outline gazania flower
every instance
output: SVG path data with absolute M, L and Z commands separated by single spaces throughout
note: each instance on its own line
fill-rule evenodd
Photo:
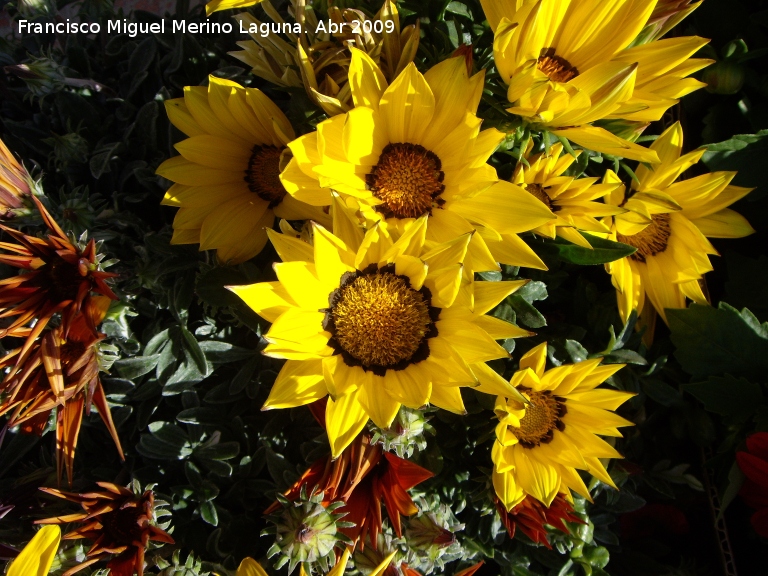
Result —
M 597 183 L 598 178 L 574 178 L 563 174 L 576 158 L 569 154 L 562 155 L 563 147 L 559 143 L 550 147 L 549 154 L 543 153 L 527 158 L 529 165 L 525 166 L 523 162 L 518 162 L 512 179 L 513 183 L 524 189 L 547 206 L 555 215 L 555 219 L 536 228 L 534 232 L 552 238 L 559 236 L 575 244 L 590 248 L 590 243 L 579 232 L 600 233 L 608 233 L 608 228 L 596 218 L 622 213 L 624 209 L 596 201 L 618 188 L 619 184 Z M 581 152 L 576 151 L 577 158 Z
M 645 162 L 658 162 L 655 151 L 624 140 L 593 124 L 601 120 L 620 119 L 645 123 L 657 120 L 684 95 L 705 85 L 687 76 L 709 64 L 710 60 L 689 58 L 708 41 L 698 37 L 677 37 L 634 46 L 633 43 L 649 22 L 656 2 L 644 0 L 606 0 L 597 7 L 589 0 L 538 0 L 522 4 L 505 0 L 483 0 L 487 16 L 495 32 L 494 57 L 498 71 L 508 88 L 509 112 L 536 126 L 590 149 Z
M 354 106 L 348 79 L 351 46 L 363 50 L 380 66 L 386 78 L 391 81 L 412 61 L 418 48 L 419 36 L 419 23 L 401 28 L 396 3 L 391 0 L 385 0 L 378 14 L 372 19 L 359 9 L 327 6 L 327 18 L 317 14 L 312 6 L 307 6 L 306 0 L 292 0 L 289 10 L 295 22 L 286 22 L 268 1 L 262 5 L 272 22 L 261 22 L 249 13 L 235 15 L 242 29 L 255 31 L 250 33 L 252 40 L 237 42 L 243 50 L 229 53 L 252 68 L 254 74 L 278 86 L 291 87 L 304 87 L 310 99 L 329 116 L 344 113 Z
M 325 421 L 334 458 L 339 456 L 361 431 L 370 418 L 381 428 L 389 427 L 402 404 L 415 409 L 429 403 L 457 413 L 465 412 L 458 386 L 475 386 L 483 392 L 514 393 L 514 389 L 484 363 L 488 360 L 509 356 L 494 340 L 530 334 L 513 325 L 484 314 L 526 282 L 476 282 L 471 279 L 462 281 L 462 266 L 471 233 L 425 250 L 426 216 L 412 223 L 395 243 L 384 226 L 374 227 L 362 237 L 357 228 L 338 225 L 339 238 L 316 224 L 313 249 L 295 238 L 273 234 L 273 242 L 284 261 L 274 266 L 279 281 L 230 288 L 272 325 L 265 337 L 269 342 L 263 354 L 287 359 L 263 408 L 284 408 L 307 404 L 329 395 Z
M 208 87 L 185 87 L 185 97 L 166 101 L 166 108 L 170 121 L 189 137 L 174 146 L 182 155 L 165 160 L 158 168 L 156 173 L 176 183 L 166 192 L 162 204 L 181 208 L 174 219 L 173 244 L 200 243 L 200 250 L 217 249 L 218 259 L 235 264 L 249 259 L 261 251 L 267 240 L 266 229 L 273 226 L 275 216 L 289 220 L 314 219 L 323 222 L 326 217 L 320 209 L 300 203 L 287 194 L 279 179 L 280 168 L 288 160 L 286 145 L 295 135 L 287 118 L 273 102 L 258 89 L 244 88 L 236 83 L 210 76 Z
M 371 445 L 369 435 L 362 433 L 335 459 L 329 456 L 316 461 L 284 495 L 289 500 L 295 500 L 303 492 L 309 493 L 320 492 L 323 496 L 322 501 L 324 505 L 340 502 L 345 504 L 337 510 L 353 526 L 340 530 L 363 549 L 367 536 L 370 532 L 370 542 L 375 547 L 378 534 L 381 530 L 382 516 L 381 503 L 385 504 L 388 517 L 396 534 L 402 538 L 400 515 L 414 515 L 418 510 L 407 491 L 430 477 L 434 474 L 419 466 L 388 452 L 383 451 L 381 445 Z M 269 514 L 280 507 L 277 501 L 264 512 Z
M 740 491 L 740 495 L 748 506 L 757 510 L 751 517 L 751 523 L 755 531 L 764 538 L 768 538 L 768 432 L 758 432 L 749 436 L 746 440 L 747 451 L 740 451 L 736 453 L 736 460 L 739 467 L 746 477 L 745 481 Z
M 686 298 L 703 304 L 708 301 L 702 289 L 704 274 L 712 270 L 708 255 L 718 254 L 707 238 L 740 238 L 755 232 L 744 217 L 727 207 L 747 194 L 751 189 L 729 185 L 736 172 L 715 172 L 676 182 L 681 173 L 698 162 L 704 152 L 704 148 L 682 155 L 683 133 L 679 123 L 674 123 L 651 146 L 663 161 L 650 169 L 641 165 L 636 172 L 639 182 L 633 182 L 628 193 L 621 187 L 606 197 L 607 203 L 624 208 L 626 212 L 608 219 L 613 238 L 638 249 L 634 254 L 605 265 L 617 290 L 619 310 L 625 322 L 633 309 L 640 313 L 644 311 L 646 295 L 664 321 L 666 308 L 685 308 Z M 652 327 L 655 316 L 648 309 L 646 323 Z M 614 174 L 609 174 L 609 180 L 618 181 Z
M 616 364 L 600 366 L 601 359 L 593 359 L 545 370 L 547 345 L 543 342 L 520 359 L 520 369 L 514 375 L 511 382 L 526 399 L 526 403 L 500 396 L 497 400 L 495 411 L 499 421 L 492 453 L 494 463 L 493 482 L 498 497 L 507 510 L 511 510 L 530 495 L 549 508 L 559 493 L 570 499 L 570 489 L 590 500 L 589 492 L 576 470 L 585 470 L 608 485 L 615 487 L 600 458 L 621 458 L 619 453 L 598 435 L 622 437 L 617 428 L 633 424 L 611 412 L 633 395 L 626 392 L 596 387 L 624 366 Z
M 398 230 L 415 219 L 428 215 L 427 241 L 447 242 L 461 235 L 477 231 L 471 238 L 466 266 L 468 271 L 497 270 L 497 262 L 545 269 L 541 259 L 516 235 L 542 225 L 554 218 L 553 213 L 523 190 L 508 182 L 498 182 L 496 172 L 486 161 L 505 136 L 494 128 L 480 132 L 481 120 L 475 115 L 483 87 L 483 72 L 469 77 L 465 57 L 457 56 L 440 63 L 423 75 L 411 63 L 389 86 L 376 62 L 360 50 L 354 49 L 350 71 L 350 85 L 355 108 L 318 125 L 317 131 L 300 137 L 289 145 L 294 157 L 280 176 L 286 188 L 296 199 L 315 205 L 327 204 L 331 189 L 345 196 L 347 202 L 356 202 L 366 219 L 372 223 L 384 220 Z M 317 184 L 328 190 L 323 194 L 317 194 Z
M 68 334 L 64 337 L 64 329 L 60 326 L 45 332 L 32 348 L 29 358 L 19 365 L 17 361 L 22 349 L 13 350 L 0 361 L 0 368 L 11 368 L 0 386 L 0 391 L 4 395 L 0 408 L 0 415 L 9 413 L 8 427 L 21 426 L 22 432 L 40 435 L 44 431 L 52 411 L 56 410 L 57 468 L 59 483 L 65 467 L 70 485 L 73 477 L 73 462 L 83 415 L 90 414 L 91 406 L 95 405 L 115 444 L 121 459 L 124 455 L 99 376 L 100 369 L 98 344 L 106 335 L 93 333 L 91 327 L 100 324 L 106 313 L 110 300 L 104 296 L 91 299 L 86 307 L 72 319 Z
M 0 217 L 5 218 L 12 214 L 12 210 L 24 207 L 23 197 L 31 195 L 30 184 L 30 176 L 20 163 L 16 159 L 0 138 L 0 208 L 3 212 Z
M 103 490 L 80 494 L 70 493 L 48 488 L 40 488 L 46 493 L 81 505 L 83 512 L 35 521 L 39 524 L 64 524 L 77 523 L 81 526 L 63 536 L 65 540 L 85 538 L 94 542 L 87 552 L 85 561 L 66 572 L 61 576 L 70 576 L 97 562 L 108 561 L 106 565 L 112 576 L 143 576 L 145 551 L 150 541 L 174 544 L 173 538 L 155 524 L 154 494 L 150 490 L 138 495 L 126 488 L 105 482 L 97 482 Z
M 36 197 L 32 198 L 49 230 L 45 239 L 27 235 L 1 224 L 0 229 L 14 240 L 0 243 L 0 247 L 5 253 L 0 255 L 0 263 L 23 270 L 20 275 L 0 280 L 0 318 L 13 318 L 12 322 L 6 327 L 0 329 L 0 337 L 13 336 L 27 338 L 17 358 L 17 365 L 21 365 L 34 341 L 43 331 L 55 313 L 61 315 L 62 336 L 66 337 L 73 318 L 89 301 L 93 292 L 116 300 L 117 298 L 104 280 L 117 275 L 99 270 L 102 255 L 97 254 L 94 239 L 83 248 L 72 243 Z M 95 326 L 89 325 L 90 330 L 95 334 Z
M 40 529 L 9 566 L 7 576 L 44 576 L 48 574 L 56 555 L 61 537 L 61 532 L 59 526 L 46 526 Z
M 499 499 L 496 499 L 496 507 L 502 522 L 511 538 L 515 536 L 517 527 L 535 543 L 543 545 L 551 549 L 551 545 L 548 538 L 547 526 L 557 529 L 568 534 L 567 522 L 584 523 L 574 512 L 573 507 L 563 494 L 557 494 L 549 506 L 546 506 L 531 496 L 526 496 L 520 503 L 508 510 Z

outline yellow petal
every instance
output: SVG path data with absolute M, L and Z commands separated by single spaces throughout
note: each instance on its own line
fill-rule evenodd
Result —
M 407 142 L 418 143 L 429 126 L 435 110 L 435 99 L 431 89 L 421 73 L 412 62 L 386 90 L 382 96 L 380 110 L 387 129 L 388 142 Z
M 274 322 L 279 316 L 290 308 L 296 305 L 280 282 L 263 282 L 250 285 L 238 286 L 227 286 L 227 288 L 236 294 L 253 310 L 269 322 Z
M 287 360 L 274 383 L 263 409 L 289 408 L 308 404 L 327 396 L 327 391 L 322 370 L 322 360 L 317 359 L 313 360 Z
M 333 400 L 329 397 L 326 409 L 326 426 L 333 457 L 338 458 L 343 451 L 363 429 L 369 418 L 358 399 L 360 390 L 358 389 Z
M 353 101 L 356 107 L 362 106 L 377 109 L 382 96 L 387 87 L 387 82 L 378 66 L 367 53 L 352 46 L 349 72 L 349 85 L 351 89 Z
M 217 11 L 238 8 L 243 8 L 260 3 L 263 0 L 213 0 L 206 4 L 206 15 L 208 16 Z
M 247 557 L 242 560 L 237 570 L 236 576 L 268 576 L 265 570 L 261 566 L 261 565 L 252 558 Z
M 8 570 L 8 576 L 47 576 L 57 552 L 61 536 L 61 531 L 58 525 L 50 525 L 42 527 L 13 561 Z

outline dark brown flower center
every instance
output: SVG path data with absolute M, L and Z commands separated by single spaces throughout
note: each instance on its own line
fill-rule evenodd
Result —
M 540 71 L 548 76 L 552 81 L 559 82 L 567 82 L 577 76 L 579 72 L 576 67 L 572 66 L 567 60 L 555 54 L 555 48 L 543 48 L 537 62 L 537 67 Z
M 390 143 L 383 150 L 376 165 L 366 177 L 367 187 L 375 197 L 384 203 L 375 207 L 387 218 L 417 218 L 432 211 L 433 207 L 440 207 L 445 202 L 439 197 L 445 188 L 443 183 L 444 173 L 441 169 L 441 161 L 434 153 L 417 144 L 405 143 Z
M 322 328 L 333 334 L 328 343 L 351 366 L 360 366 L 365 370 L 383 377 L 387 369 L 401 370 L 413 363 L 420 362 L 429 356 L 428 339 L 437 335 L 436 323 L 441 309 L 430 306 L 431 294 L 424 286 L 419 291 L 412 288 L 408 277 L 395 274 L 393 264 L 380 268 L 373 264 L 364 271 L 345 273 L 341 278 L 340 287 L 331 293 Z
M 262 146 L 256 145 L 252 150 L 244 178 L 250 191 L 269 203 L 269 208 L 273 208 L 281 202 L 287 193 L 280 180 L 280 160 L 283 150 L 274 146 Z
M 552 201 L 546 192 L 541 184 L 534 183 L 530 183 L 525 185 L 525 190 L 537 199 L 543 203 L 551 210 L 553 209 Z
M 670 225 L 670 218 L 669 214 L 664 213 L 652 215 L 652 222 L 641 231 L 635 234 L 626 236 L 617 232 L 617 239 L 618 241 L 636 248 L 638 250 L 630 256 L 633 260 L 645 262 L 647 257 L 653 256 L 666 250 L 671 232 Z
M 567 413 L 565 398 L 552 395 L 551 391 L 533 391 L 520 388 L 521 392 L 525 392 L 531 402 L 525 406 L 525 414 L 520 421 L 520 427 L 509 427 L 518 440 L 521 446 L 529 449 L 552 441 L 555 430 L 563 431 L 566 427 L 561 418 Z
M 116 545 L 129 545 L 137 541 L 141 541 L 145 526 L 141 525 L 146 518 L 143 509 L 139 506 L 132 506 L 118 509 L 100 516 L 99 519 L 103 527 L 103 531 L 106 537 L 103 545 L 107 546 L 111 544 Z
M 82 283 L 89 281 L 81 273 L 78 265 L 69 263 L 56 254 L 50 261 L 40 269 L 40 286 L 48 290 L 50 301 L 57 303 L 76 299 Z
M 86 351 L 86 348 L 84 343 L 74 340 L 67 340 L 60 348 L 60 354 L 62 366 L 65 368 L 79 360 Z

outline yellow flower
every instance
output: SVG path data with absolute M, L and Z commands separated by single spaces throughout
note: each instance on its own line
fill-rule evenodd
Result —
M 619 183 L 608 183 L 596 184 L 598 178 L 574 178 L 563 174 L 583 151 L 576 151 L 576 157 L 569 154 L 562 155 L 563 147 L 559 143 L 551 146 L 549 154 L 543 153 L 527 158 L 529 165 L 519 161 L 512 178 L 512 182 L 524 189 L 551 209 L 557 218 L 536 228 L 534 232 L 552 238 L 559 236 L 573 243 L 591 249 L 590 243 L 579 232 L 606 233 L 610 230 L 597 219 L 624 212 L 622 208 L 595 201 L 619 187 Z
M 651 169 L 641 166 L 635 171 L 639 181 L 633 182 L 629 194 L 621 187 L 605 198 L 610 204 L 623 207 L 627 212 L 607 219 L 614 239 L 637 248 L 635 254 L 605 265 L 617 290 L 619 311 L 625 322 L 633 309 L 644 315 L 651 334 L 655 317 L 653 310 L 644 308 L 645 296 L 666 322 L 664 308 L 685 308 L 686 298 L 705 305 L 708 301 L 702 289 L 704 274 L 713 269 L 708 256 L 718 253 L 707 238 L 740 238 L 755 232 L 745 218 L 727 207 L 747 194 L 752 189 L 729 185 L 736 172 L 715 172 L 676 182 L 679 175 L 698 162 L 706 150 L 702 148 L 682 155 L 683 133 L 680 123 L 674 123 L 650 146 L 662 160 Z M 608 180 L 617 182 L 616 174 L 608 173 Z
M 520 359 L 520 367 L 510 382 L 526 399 L 526 404 L 500 395 L 497 400 L 495 410 L 499 421 L 492 453 L 494 463 L 493 482 L 497 495 L 508 511 L 529 495 L 548 506 L 560 492 L 570 499 L 572 490 L 590 500 L 589 492 L 576 470 L 584 470 L 610 486 L 615 487 L 600 458 L 621 458 L 620 453 L 597 435 L 622 437 L 617 428 L 633 424 L 611 412 L 633 395 L 626 392 L 596 387 L 621 368 L 621 364 L 600 365 L 602 359 L 593 359 L 545 370 L 548 346 L 543 342 Z
M 272 325 L 265 337 L 269 343 L 263 354 L 287 359 L 265 403 L 264 409 L 295 407 L 329 396 L 326 413 L 326 426 L 334 458 L 349 445 L 370 419 L 379 427 L 389 427 L 402 404 L 415 409 L 429 403 L 456 413 L 464 413 L 459 386 L 469 386 L 490 394 L 515 394 L 515 390 L 484 362 L 509 355 L 495 340 L 531 335 L 527 331 L 485 314 L 527 281 L 479 282 L 463 277 L 463 263 L 472 234 L 467 234 L 429 249 L 425 247 L 426 216 L 410 224 L 395 242 L 385 225 L 375 226 L 363 236 L 358 228 L 334 221 L 338 236 L 315 224 L 313 248 L 293 237 L 269 233 L 283 262 L 274 265 L 278 281 L 230 288 Z M 344 215 L 334 207 L 334 218 Z
M 58 526 L 46 526 L 41 528 L 10 565 L 7 576 L 44 576 L 48 575 L 57 552 L 62 533 Z
M 651 18 L 656 0 L 541 0 L 526 2 L 519 6 L 506 0 L 484 0 L 489 20 L 495 31 L 494 58 L 500 76 L 508 86 L 509 112 L 540 128 L 570 140 L 586 148 L 645 162 L 659 161 L 654 151 L 625 140 L 592 123 L 602 120 L 620 119 L 643 123 L 660 119 L 664 112 L 684 95 L 705 85 L 688 75 L 710 64 L 710 60 L 689 58 L 708 41 L 698 37 L 677 37 L 632 46 Z
M 483 74 L 468 75 L 465 57 L 460 56 L 441 62 L 423 75 L 410 63 L 390 86 L 372 59 L 360 50 L 352 49 L 350 84 L 355 108 L 318 125 L 317 131 L 300 137 L 289 145 L 294 157 L 281 175 L 285 188 L 298 200 L 315 205 L 328 204 L 331 189 L 342 194 L 347 202 L 356 204 L 370 225 L 383 220 L 391 227 L 399 229 L 421 216 L 429 216 L 428 242 L 445 242 L 473 231 L 466 265 L 468 271 L 498 270 L 497 262 L 545 269 L 544 264 L 517 234 L 531 230 L 555 218 L 550 210 L 520 188 L 508 182 L 499 182 L 494 169 L 486 161 L 505 136 L 494 128 L 480 132 L 481 121 L 475 114 L 483 87 Z M 318 194 L 318 183 L 326 192 Z
M 261 4 L 272 22 L 262 22 L 246 12 L 236 15 L 243 29 L 250 31 L 251 40 L 237 42 L 243 50 L 229 53 L 252 68 L 254 74 L 280 86 L 299 87 L 303 85 L 310 99 L 330 116 L 347 112 L 353 105 L 348 79 L 351 46 L 362 49 L 380 66 L 387 79 L 392 80 L 412 61 L 418 48 L 419 36 L 419 23 L 401 28 L 396 3 L 391 0 L 386 0 L 376 17 L 371 19 L 360 10 L 329 5 L 327 19 L 318 18 L 312 6 L 307 6 L 306 0 L 292 0 L 291 7 L 294 22 L 284 20 L 268 1 Z
M 232 263 L 242 262 L 258 254 L 267 242 L 266 229 L 273 226 L 275 216 L 289 220 L 314 219 L 322 222 L 327 220 L 321 209 L 302 204 L 287 194 L 279 179 L 279 173 L 289 154 L 285 145 L 294 138 L 294 132 L 288 120 L 279 108 L 258 89 L 244 88 L 236 83 L 210 76 L 208 87 L 185 87 L 183 98 L 169 100 L 165 103 L 170 122 L 189 137 L 174 146 L 181 154 L 167 160 L 158 167 L 157 174 L 176 183 L 166 192 L 162 204 L 181 208 L 174 219 L 172 244 L 200 243 L 200 250 L 217 249 L 219 260 Z

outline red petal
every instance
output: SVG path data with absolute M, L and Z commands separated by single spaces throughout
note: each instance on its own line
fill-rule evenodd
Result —
M 744 452 L 736 452 L 736 458 L 739 466 L 746 476 L 761 486 L 768 489 L 768 462 L 754 455 Z
M 433 473 L 407 460 L 400 458 L 393 454 L 386 452 L 384 454 L 400 486 L 405 489 L 409 489 L 428 479 L 434 477 Z
M 746 443 L 749 453 L 750 453 L 764 460 L 768 461 L 768 432 L 759 432 L 751 435 L 747 438 Z

